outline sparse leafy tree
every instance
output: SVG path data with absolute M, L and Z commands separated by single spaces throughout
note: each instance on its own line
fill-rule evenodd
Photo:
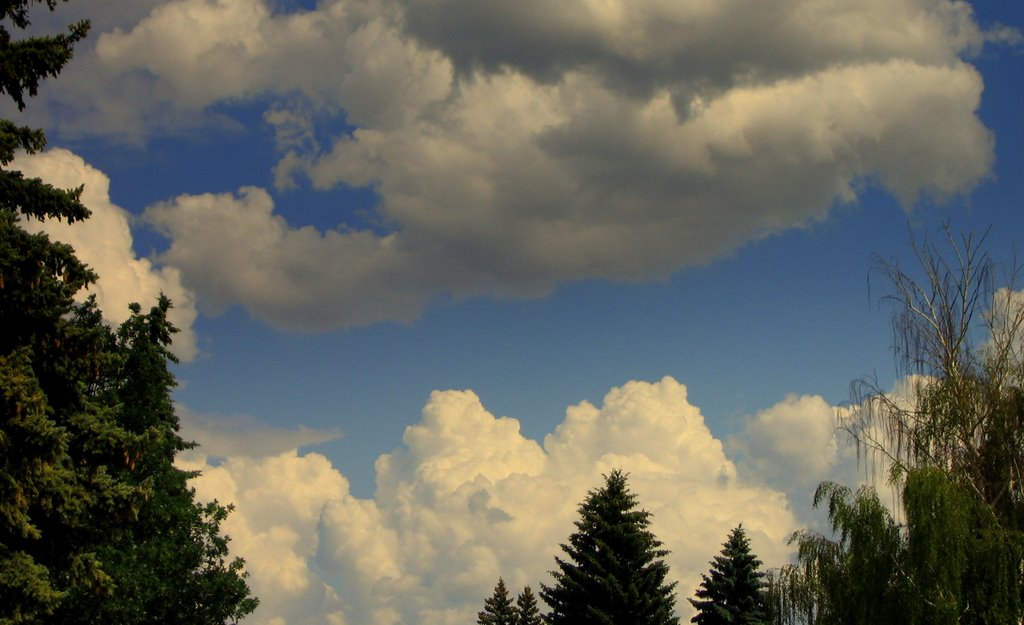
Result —
M 933 466 L 973 493 L 979 502 L 989 507 L 1002 528 L 1024 530 L 1024 313 L 1024 297 L 1015 291 L 1016 269 L 1010 271 L 1003 288 L 995 289 L 996 265 L 979 242 L 968 236 L 957 238 L 946 229 L 948 252 L 929 242 L 914 245 L 924 278 L 917 279 L 893 262 L 877 262 L 877 270 L 894 288 L 886 299 L 894 305 L 893 328 L 898 370 L 913 381 L 912 401 L 886 392 L 871 379 L 855 382 L 855 399 L 861 407 L 847 426 L 869 462 L 891 466 L 896 482 L 907 469 Z
M 500 577 L 491 597 L 485 599 L 484 609 L 478 613 L 477 625 L 516 625 L 517 614 L 503 579 Z
M 823 483 L 815 497 L 816 505 L 826 501 L 835 539 L 803 531 L 793 537 L 799 544 L 799 564 L 783 568 L 772 580 L 771 597 L 778 623 L 852 624 L 898 621 L 920 625 L 1021 623 L 1024 590 L 1024 313 L 1024 298 L 1014 290 L 1015 269 L 1009 273 L 1005 288 L 994 289 L 995 264 L 971 236 L 955 237 L 947 230 L 948 252 L 928 243 L 915 246 L 923 277 L 918 279 L 893 263 L 879 262 L 878 270 L 892 284 L 893 322 L 898 367 L 914 385 L 910 399 L 885 392 L 869 379 L 855 383 L 855 403 L 861 407 L 844 426 L 854 436 L 869 467 L 888 471 L 906 523 L 897 523 L 869 487 L 854 493 L 835 484 Z
M 738 526 L 731 531 L 720 554 L 713 559 L 709 575 L 702 575 L 702 582 L 696 593 L 696 599 L 688 599 L 699 612 L 690 620 L 701 625 L 763 625 L 767 620 L 764 591 L 764 573 L 760 571 L 761 562 L 751 551 L 749 541 L 742 527 Z
M 542 625 L 543 621 L 536 600 L 536 598 L 530 586 L 525 586 L 523 590 L 518 596 L 516 602 L 516 614 L 515 625 Z
M 903 506 L 907 522 L 908 569 L 917 570 L 916 617 L 921 622 L 1020 622 L 1024 584 L 1020 546 L 1024 539 L 1024 297 L 1016 291 L 1017 266 L 1002 275 L 1003 287 L 996 288 L 997 266 L 980 242 L 967 235 L 956 237 L 947 227 L 945 248 L 926 242 L 914 245 L 923 277 L 917 278 L 890 261 L 877 264 L 880 272 L 893 288 L 889 299 L 894 305 L 893 325 L 898 369 L 915 380 L 911 403 L 889 395 L 868 380 L 856 388 L 862 408 L 849 426 L 869 460 L 890 464 L 893 483 L 903 483 Z
M 577 530 L 562 547 L 568 559 L 556 557 L 557 569 L 551 573 L 554 579 L 553 586 L 542 585 L 541 596 L 551 609 L 545 619 L 552 625 L 574 625 L 593 624 L 616 625 L 676 625 L 674 583 L 666 583 L 668 568 L 663 559 L 667 552 L 649 529 L 651 513 L 637 508 L 637 497 L 628 489 L 626 476 L 622 471 L 616 470 L 607 475 L 603 487 L 591 491 L 579 508 L 580 519 L 575 522 Z

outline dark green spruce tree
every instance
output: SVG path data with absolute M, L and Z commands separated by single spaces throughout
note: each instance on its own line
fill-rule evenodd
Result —
M 503 579 L 499 578 L 491 597 L 485 599 L 484 609 L 478 613 L 477 625 L 516 625 L 516 612 Z
M 530 586 L 525 586 L 523 590 L 518 596 L 516 602 L 516 612 L 515 625 L 542 625 L 543 621 L 536 600 L 536 598 Z
M 702 575 L 702 581 L 696 593 L 696 599 L 688 599 L 698 612 L 690 621 L 701 625 L 764 625 L 767 621 L 764 589 L 766 585 L 765 575 L 760 569 L 762 563 L 751 551 L 748 539 L 741 525 L 731 531 L 719 555 L 715 556 L 711 564 L 709 575 Z
M 43 132 L 0 120 L 0 623 L 221 623 L 238 618 L 254 609 L 238 561 L 225 564 L 226 540 L 218 531 L 227 510 L 219 506 L 196 506 L 184 475 L 170 464 L 182 444 L 169 400 L 168 345 L 173 328 L 166 322 L 166 299 L 147 316 L 137 310 L 116 335 L 105 324 L 93 301 L 76 305 L 73 298 L 97 279 L 68 246 L 22 228 L 24 220 L 57 220 L 74 223 L 90 216 L 80 201 L 81 189 L 59 190 L 10 168 L 17 151 L 37 152 L 46 145 Z M 14 37 L 29 27 L 29 11 L 40 5 L 55 10 L 56 0 L 0 0 L 0 90 L 23 109 L 44 78 L 57 76 L 88 29 L 87 21 L 72 25 L 65 34 L 42 37 Z
M 602 624 L 607 625 L 676 625 L 674 583 L 666 583 L 668 568 L 663 559 L 667 552 L 649 529 L 651 513 L 637 508 L 637 498 L 628 488 L 626 475 L 618 469 L 607 475 L 603 487 L 591 491 L 579 508 L 580 519 L 575 522 L 577 530 L 562 547 L 568 559 L 556 558 L 557 570 L 551 572 L 555 583 L 551 586 L 542 585 L 541 596 L 551 609 L 545 620 L 552 625 Z

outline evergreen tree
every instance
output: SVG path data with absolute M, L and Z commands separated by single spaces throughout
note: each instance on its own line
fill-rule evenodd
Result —
M 126 625 L 156 622 L 185 622 L 200 625 L 213 625 L 239 619 L 254 610 L 258 602 L 249 596 L 241 558 L 227 562 L 227 538 L 220 536 L 219 525 L 230 510 L 216 503 L 200 504 L 194 500 L 194 492 L 186 482 L 195 475 L 172 465 L 177 452 L 196 446 L 185 442 L 178 433 L 179 422 L 169 393 L 176 383 L 167 365 L 176 360 L 168 348 L 177 329 L 166 319 L 171 302 L 163 295 L 147 315 L 134 303 L 131 317 L 121 325 L 116 336 L 117 366 L 112 369 L 113 379 L 103 392 L 105 402 L 117 407 L 116 417 L 119 424 L 144 442 L 127 467 L 118 471 L 121 480 L 145 489 L 148 498 L 139 506 L 137 518 L 99 553 L 116 589 L 108 598 L 78 592 L 67 600 L 57 614 L 59 622 L 100 624 L 116 622 Z
M 709 575 L 702 575 L 702 582 L 695 594 L 697 598 L 688 600 L 699 611 L 690 621 L 701 625 L 763 625 L 767 620 L 764 591 L 765 586 L 764 573 L 760 571 L 761 562 L 751 551 L 748 539 L 741 525 L 731 531 L 720 555 L 714 557 Z
M 77 221 L 89 215 L 79 200 L 80 190 L 62 191 L 8 169 L 18 148 L 32 153 L 44 148 L 44 133 L 0 119 L 0 392 L 0 598 L 0 623 L 36 622 L 52 612 L 69 591 L 109 594 L 112 585 L 97 556 L 97 548 L 133 514 L 142 497 L 142 490 L 114 480 L 110 468 L 123 466 L 139 442 L 115 423 L 110 407 L 99 404 L 88 392 L 108 364 L 109 333 L 92 310 L 74 308 L 72 297 L 96 278 L 74 255 L 72 248 L 26 232 L 18 223 L 25 218 Z M 10 29 L 27 29 L 30 0 L 11 0 L 0 6 L 0 89 L 23 110 L 26 96 L 36 95 L 40 80 L 57 74 L 71 58 L 73 46 L 89 29 L 85 21 L 71 26 L 67 34 L 14 40 Z
M 518 596 L 516 602 L 516 612 L 515 625 L 542 625 L 543 621 L 538 608 L 535 596 L 530 586 L 525 586 L 523 590 Z
M 485 599 L 484 610 L 479 612 L 477 621 L 478 625 L 516 625 L 516 612 L 503 579 L 500 577 L 491 597 Z
M 173 455 L 183 447 L 168 394 L 174 380 L 167 370 L 171 326 L 166 321 L 167 300 L 146 316 L 138 308 L 116 336 L 105 324 L 93 301 L 76 306 L 73 297 L 97 279 L 68 246 L 26 231 L 20 224 L 25 219 L 80 221 L 90 214 L 80 201 L 81 189 L 60 190 L 9 168 L 17 151 L 36 152 L 45 147 L 44 133 L 0 120 L 0 489 L 0 624 L 177 622 L 218 623 L 238 618 L 254 609 L 238 561 L 226 564 L 227 543 L 218 528 L 228 510 L 217 505 L 196 506 L 185 474 L 172 467 Z M 88 22 L 73 24 L 65 35 L 14 39 L 11 31 L 29 28 L 29 10 L 40 0 L 8 0 L 0 4 L 0 88 L 22 109 L 45 77 L 57 75 L 88 28 Z M 44 1 L 51 11 L 57 0 Z
M 668 569 L 662 558 L 668 553 L 649 530 L 650 512 L 637 509 L 636 496 L 628 490 L 626 475 L 618 469 L 606 476 L 604 487 L 589 492 L 587 498 L 579 507 L 580 518 L 575 523 L 577 530 L 562 547 L 568 559 L 556 558 L 557 570 L 551 572 L 555 582 L 553 586 L 542 585 L 541 596 L 552 609 L 545 619 L 552 625 L 602 624 L 607 625 L 676 625 L 674 583 L 665 583 Z

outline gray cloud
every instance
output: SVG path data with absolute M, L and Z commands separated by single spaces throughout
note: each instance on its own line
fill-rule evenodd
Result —
M 404 30 L 427 46 L 443 51 L 465 76 L 479 70 L 492 74 L 508 67 L 546 83 L 558 82 L 567 71 L 595 71 L 613 89 L 646 98 L 667 87 L 682 97 L 682 111 L 694 94 L 715 94 L 739 86 L 763 84 L 844 65 L 885 61 L 896 58 L 927 64 L 948 64 L 964 51 L 978 48 L 987 36 L 973 22 L 969 4 L 911 0 L 882 3 L 872 0 L 842 3 L 800 0 L 765 2 L 666 2 L 659 0 L 596 2 L 572 0 L 555 5 L 537 0 L 466 3 L 455 0 L 397 0 L 404 7 Z
M 177 268 L 208 312 L 239 304 L 277 327 L 324 329 L 388 320 L 411 321 L 435 298 L 489 295 L 529 297 L 545 294 L 560 282 L 589 278 L 642 281 L 726 255 L 749 241 L 825 218 L 835 203 L 854 201 L 866 186 L 884 187 L 910 209 L 922 195 L 944 200 L 969 191 L 992 170 L 993 138 L 977 117 L 983 85 L 979 73 L 963 59 L 991 39 L 1012 39 L 1010 31 L 981 32 L 965 3 L 924 0 L 829 2 L 798 0 L 779 2 L 570 2 L 540 7 L 536 2 L 457 3 L 450 0 L 332 0 L 310 11 L 286 12 L 252 0 L 167 0 L 134 24 L 100 33 L 70 86 L 83 91 L 65 99 L 67 128 L 143 139 L 148 131 L 231 121 L 214 112 L 214 104 L 256 97 L 272 100 L 264 121 L 274 129 L 281 156 L 274 173 L 280 189 L 307 183 L 318 189 L 371 186 L 380 198 L 375 217 L 388 231 L 293 229 L 275 213 L 273 197 L 261 188 L 174 198 L 149 209 L 145 217 L 172 241 L 162 261 Z M 331 141 L 309 134 L 318 120 L 341 114 L 357 129 Z
M 319 430 L 300 425 L 290 429 L 271 426 L 247 415 L 210 415 L 193 412 L 188 407 L 178 404 L 175 409 L 181 420 L 181 434 L 184 440 L 196 442 L 199 446 L 194 451 L 186 452 L 189 457 L 214 458 L 261 458 L 273 456 L 341 438 L 343 434 L 338 430 Z

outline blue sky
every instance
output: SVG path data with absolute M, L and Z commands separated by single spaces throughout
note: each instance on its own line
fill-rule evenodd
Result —
M 953 3 L 937 0 L 748 3 L 608 2 L 466 4 L 455 0 L 325 0 L 319 4 L 253 0 L 146 0 L 125 11 L 118 2 L 73 3 L 35 21 L 44 28 L 84 15 L 95 29 L 59 79 L 48 84 L 22 118 L 46 128 L 54 153 L 22 161 L 26 170 L 67 186 L 84 182 L 98 225 L 72 241 L 101 275 L 99 299 L 113 322 L 127 302 L 165 291 L 176 300 L 183 329 L 176 395 L 187 431 L 204 445 L 188 465 L 205 470 L 199 492 L 239 503 L 230 530 L 265 601 L 252 622 L 461 622 L 500 574 L 517 585 L 542 582 L 580 494 L 616 461 L 628 469 L 671 537 L 702 536 L 698 546 L 668 543 L 682 589 L 689 589 L 731 525 L 742 520 L 771 564 L 786 558 L 785 534 L 812 520 L 804 495 L 818 479 L 856 479 L 855 460 L 831 431 L 830 410 L 848 400 L 851 379 L 876 374 L 883 388 L 896 385 L 883 283 L 867 282 L 875 256 L 911 264 L 910 236 L 941 237 L 941 226 L 982 234 L 995 258 L 1009 260 L 1022 228 L 1024 139 L 1020 3 Z M 510 518 L 530 518 L 530 497 L 562 504 L 528 545 L 494 546 L 485 526 L 469 522 L 481 500 Z M 616 431 L 618 415 L 649 409 L 627 436 L 587 438 L 574 427 Z M 464 530 L 409 531 L 433 514 Z M 583 401 L 598 415 L 576 422 L 565 411 Z M 266 506 L 274 497 L 292 498 L 292 516 Z M 490 434 L 522 454 L 491 453 Z M 718 512 L 709 516 L 683 511 L 698 501 Z M 672 497 L 692 489 L 699 496 L 686 506 Z M 412 562 L 413 544 L 437 547 Z M 651 446 L 620 450 L 635 435 Z M 576 470 L 553 469 L 575 458 Z

